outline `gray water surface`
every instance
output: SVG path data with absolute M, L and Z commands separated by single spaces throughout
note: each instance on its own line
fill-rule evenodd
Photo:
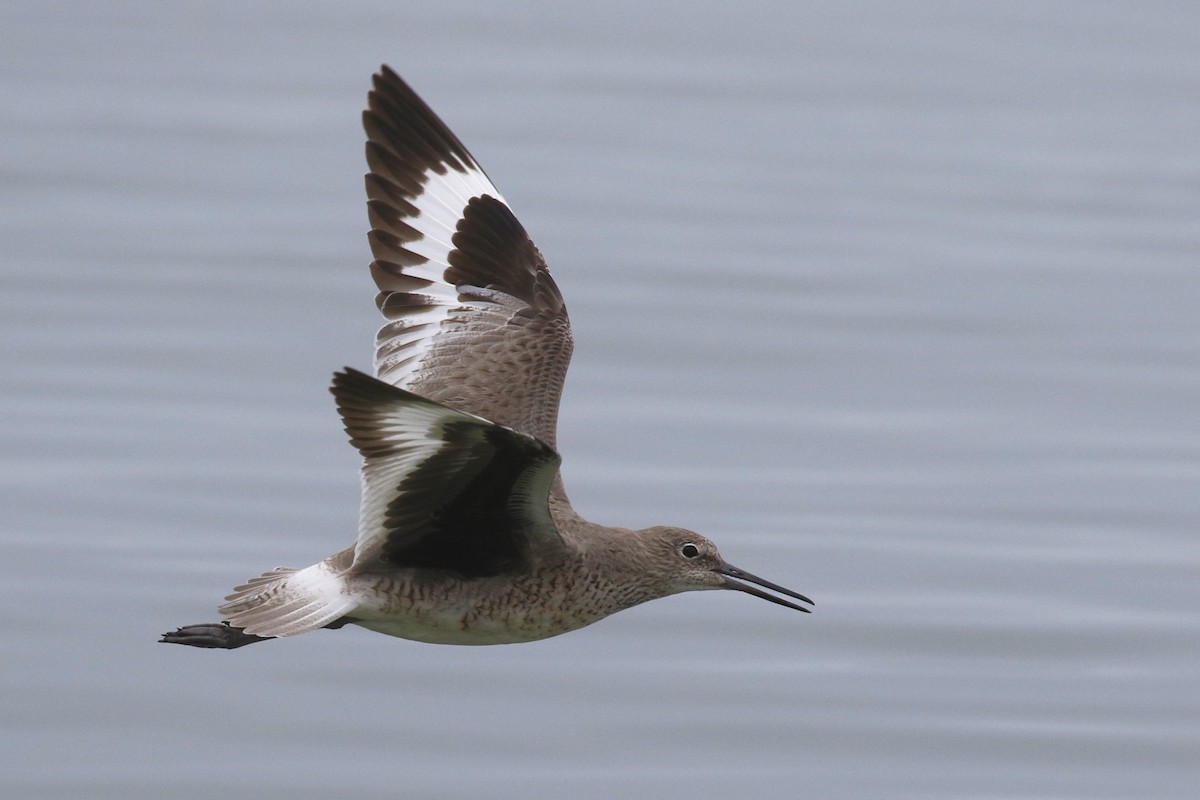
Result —
M 1180 3 L 501 4 L 7 4 L 0 12 L 0 420 L 0 632 L 0 795 L 6 798 L 989 798 L 1193 798 L 1200 781 L 1200 84 L 1200 7 Z M 325 388 L 335 367 L 369 367 L 374 327 L 359 119 L 371 73 L 384 61 L 410 80 L 481 160 L 546 255 L 569 304 L 578 344 L 560 423 L 566 485 L 583 514 L 611 525 L 685 524 L 714 538 L 730 561 L 813 596 L 817 613 L 805 617 L 731 592 L 674 596 L 545 643 L 485 648 L 426 646 L 346 628 L 226 653 L 156 645 L 160 631 L 208 619 L 231 586 L 276 564 L 306 565 L 351 542 L 358 505 L 357 465 Z

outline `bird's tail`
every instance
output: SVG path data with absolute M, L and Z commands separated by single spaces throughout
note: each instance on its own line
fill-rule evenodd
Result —
M 226 622 L 248 634 L 266 637 L 282 637 L 293 636 L 323 627 L 352 611 L 358 605 L 346 592 L 343 577 L 327 561 L 300 570 L 279 567 L 236 587 L 219 610 Z

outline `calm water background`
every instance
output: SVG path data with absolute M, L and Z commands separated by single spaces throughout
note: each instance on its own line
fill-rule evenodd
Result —
M 6 4 L 0 12 L 0 337 L 1 795 L 7 798 L 718 798 L 1194 798 L 1200 778 L 1200 6 L 1190 3 L 844 3 L 415 5 L 379 4 Z M 426 646 L 347 629 L 228 653 L 155 645 L 161 630 L 214 618 L 214 605 L 234 583 L 279 563 L 305 565 L 350 542 L 357 510 L 357 465 L 325 388 L 334 367 L 369 366 L 374 327 L 358 120 L 372 71 L 385 60 L 408 78 L 469 145 L 534 234 L 568 299 L 579 345 L 561 416 L 566 485 L 583 513 L 611 524 L 681 523 L 713 536 L 733 562 L 811 594 L 818 610 L 803 617 L 734 593 L 675 596 L 546 643 L 478 649 Z

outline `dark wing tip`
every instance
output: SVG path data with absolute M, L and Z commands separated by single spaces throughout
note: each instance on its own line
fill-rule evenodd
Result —
M 478 165 L 460 140 L 408 83 L 386 65 L 382 65 L 379 72 L 373 76 L 372 89 L 368 94 L 368 106 L 363 115 L 363 122 L 369 142 L 393 152 L 404 162 L 416 164 L 425 169 L 444 170 L 443 164 L 461 172 L 469 168 L 479 169 Z
M 388 402 L 417 400 L 428 402 L 411 393 L 383 381 L 371 375 L 350 367 L 335 372 L 329 389 L 335 398 L 339 412 L 349 426 L 352 417 L 359 417 L 363 414 L 372 414 L 383 404 Z
M 397 389 L 390 385 L 369 374 L 348 366 L 336 371 L 329 390 L 336 398 L 353 394 L 361 395 L 374 393 L 378 396 L 384 396 L 384 388 Z

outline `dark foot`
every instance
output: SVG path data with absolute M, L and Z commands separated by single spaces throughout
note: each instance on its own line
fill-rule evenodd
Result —
M 172 632 L 164 633 L 160 642 L 180 644 L 202 648 L 233 649 L 276 637 L 262 637 L 244 633 L 241 629 L 230 626 L 227 622 L 183 626 Z

